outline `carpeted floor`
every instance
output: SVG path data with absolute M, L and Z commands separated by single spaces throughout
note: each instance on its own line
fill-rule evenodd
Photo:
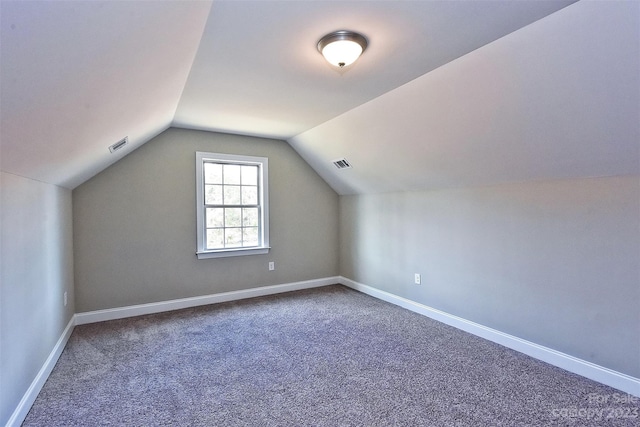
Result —
M 546 364 L 506 348 L 338 285 L 322 288 L 76 327 L 56 366 L 24 422 L 24 426 L 353 426 L 640 426 L 640 400 L 623 393 Z

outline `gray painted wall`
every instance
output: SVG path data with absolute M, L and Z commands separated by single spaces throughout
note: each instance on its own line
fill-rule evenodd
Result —
M 338 272 L 338 195 L 283 141 L 171 128 L 73 191 L 73 209 L 76 303 L 77 312 L 125 306 L 335 276 Z M 195 151 L 261 156 L 269 158 L 270 208 L 270 254 L 262 255 L 196 260 Z M 268 271 L 268 261 L 276 262 L 276 271 Z
M 0 425 L 5 425 L 46 360 L 74 313 L 73 289 L 72 228 L 72 191 L 0 171 L 1 202 L 0 206 L 1 226 L 0 353 Z M 68 291 L 68 306 L 64 308 L 63 297 L 64 291 Z
M 640 176 L 614 177 L 523 183 L 479 188 L 340 197 L 340 273 L 348 278 L 629 375 L 640 378 L 640 204 Z M 422 273 L 422 285 L 414 285 L 414 273 Z

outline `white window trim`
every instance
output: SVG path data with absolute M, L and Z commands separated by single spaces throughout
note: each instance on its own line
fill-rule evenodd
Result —
M 197 230 L 197 248 L 196 252 L 198 259 L 204 259 L 251 255 L 262 254 L 268 253 L 270 248 L 269 243 L 269 198 L 268 175 L 268 159 L 264 157 L 259 157 L 213 153 L 207 152 L 196 152 L 196 208 Z M 261 207 L 262 219 L 261 223 L 262 239 L 262 245 L 258 247 L 244 248 L 233 248 L 213 250 L 205 250 L 205 232 L 206 234 L 204 207 L 204 184 L 203 165 L 205 161 L 210 161 L 236 163 L 259 164 L 262 170 L 260 186 L 261 190 Z

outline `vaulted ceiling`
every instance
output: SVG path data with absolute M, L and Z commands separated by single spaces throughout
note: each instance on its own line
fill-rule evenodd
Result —
M 508 1 L 79 1 L 1 1 L 0 60 L 1 170 L 72 189 L 170 126 L 286 139 L 329 184 L 341 194 L 444 188 L 515 181 L 640 173 L 640 7 L 638 2 Z M 314 47 L 320 37 L 339 28 L 362 32 L 369 40 L 369 48 L 356 63 L 341 72 L 328 65 Z M 111 155 L 107 147 L 128 135 L 130 142 L 126 148 Z M 338 171 L 331 160 L 346 157 L 354 168 Z

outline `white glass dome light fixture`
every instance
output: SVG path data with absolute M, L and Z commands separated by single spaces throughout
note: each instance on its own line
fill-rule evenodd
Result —
M 342 68 L 351 64 L 357 60 L 367 47 L 368 43 L 366 38 L 362 35 L 351 31 L 342 30 L 336 31 L 326 35 L 320 39 L 317 45 L 318 50 L 331 65 Z

